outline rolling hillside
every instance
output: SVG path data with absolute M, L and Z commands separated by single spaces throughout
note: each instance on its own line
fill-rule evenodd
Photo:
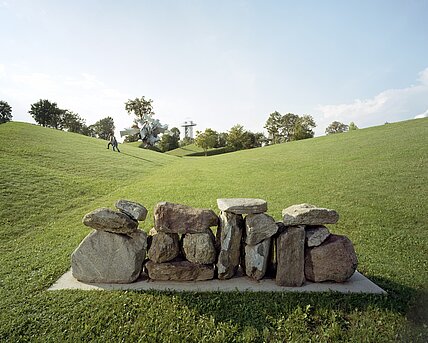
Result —
M 0 126 L 0 341 L 36 340 L 43 336 L 47 341 L 88 340 L 117 341 L 123 339 L 149 341 L 309 341 L 366 341 L 425 340 L 427 333 L 426 321 L 428 272 L 427 244 L 428 180 L 428 119 L 420 119 L 318 138 L 203 158 L 183 159 L 142 149 L 125 144 L 120 144 L 121 154 L 108 150 L 104 141 L 24 123 L 12 122 Z M 147 231 L 151 228 L 153 208 L 158 201 L 177 202 L 192 206 L 216 209 L 217 197 L 259 197 L 268 200 L 269 214 L 280 220 L 282 207 L 304 202 L 337 209 L 341 216 L 339 224 L 329 227 L 333 233 L 347 234 L 354 243 L 359 260 L 359 270 L 386 290 L 389 296 L 286 294 L 210 294 L 139 292 L 44 291 L 70 267 L 69 256 L 89 230 L 81 224 L 82 215 L 98 207 L 112 207 L 116 199 L 124 198 L 142 203 L 149 209 L 149 216 L 141 228 Z

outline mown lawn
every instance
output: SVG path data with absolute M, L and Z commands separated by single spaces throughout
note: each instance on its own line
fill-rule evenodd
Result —
M 0 341 L 193 341 L 197 342 L 254 341 L 347 341 L 352 342 L 427 341 L 428 277 L 427 231 L 428 177 L 428 119 L 421 119 L 319 138 L 204 158 L 182 159 L 121 144 L 121 154 L 106 149 L 107 142 L 23 123 L 0 124 Z M 359 270 L 386 290 L 387 296 L 338 294 L 202 293 L 64 291 L 46 292 L 47 288 L 70 267 L 69 256 L 89 230 L 81 224 L 82 215 L 98 207 L 112 207 L 115 200 L 125 198 L 143 203 L 152 212 L 155 204 L 162 200 L 215 209 L 217 197 L 261 197 L 268 201 L 269 213 L 279 220 L 282 208 L 298 203 L 306 202 L 337 209 L 341 216 L 339 223 L 329 228 L 334 232 L 347 235 L 354 243 L 359 260 Z M 151 216 L 141 227 L 148 231 L 153 222 Z

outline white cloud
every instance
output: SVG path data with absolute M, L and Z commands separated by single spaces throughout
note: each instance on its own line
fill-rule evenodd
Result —
M 395 89 L 389 89 L 382 92 L 369 99 L 357 99 L 350 103 L 333 105 L 321 105 L 317 106 L 316 111 L 322 115 L 317 118 L 318 127 L 317 134 L 324 134 L 323 130 L 334 120 L 340 121 L 349 124 L 352 120 L 360 127 L 365 127 L 382 124 L 387 121 L 391 122 L 404 120 L 414 118 L 415 113 L 420 113 L 428 108 L 428 67 L 419 73 L 419 77 L 416 84 L 405 88 Z

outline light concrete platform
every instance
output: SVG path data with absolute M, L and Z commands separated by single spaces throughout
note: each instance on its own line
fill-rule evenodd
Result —
M 307 282 L 301 287 L 281 287 L 276 285 L 274 279 L 263 279 L 259 281 L 255 281 L 245 276 L 235 277 L 228 280 L 220 280 L 216 279 L 207 281 L 183 282 L 165 281 L 155 281 L 142 278 L 133 283 L 127 284 L 89 284 L 80 282 L 72 276 L 71 270 L 69 270 L 54 284 L 48 290 L 76 289 L 85 290 L 148 290 L 188 292 L 212 292 L 216 291 L 229 292 L 233 291 L 268 292 L 328 292 L 330 291 L 344 293 L 358 293 L 387 294 L 384 290 L 368 279 L 357 271 L 354 274 L 346 283 L 332 283 L 328 282 L 318 283 Z

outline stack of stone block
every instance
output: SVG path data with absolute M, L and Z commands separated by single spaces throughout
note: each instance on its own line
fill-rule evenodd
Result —
M 148 255 L 149 260 L 145 266 L 150 279 L 157 280 L 192 281 L 208 280 L 214 278 L 214 265 L 217 257 L 216 252 L 214 235 L 210 228 L 218 225 L 218 217 L 212 210 L 193 208 L 188 206 L 166 202 L 161 202 L 156 205 L 154 212 L 154 223 L 155 227 L 151 230 L 151 240 Z
M 353 275 L 357 266 L 357 258 L 351 241 L 345 236 L 330 234 L 329 229 L 323 225 L 337 223 L 339 216 L 336 211 L 307 204 L 292 205 L 282 211 L 283 222 L 278 225 L 279 229 L 276 238 L 276 283 L 281 286 L 298 287 L 304 283 L 305 279 L 315 282 L 329 281 L 344 282 Z
M 267 208 L 267 202 L 261 199 L 243 198 L 225 198 L 216 200 L 220 211 L 220 224 L 217 233 L 217 238 L 219 249 L 219 253 L 217 265 L 218 275 L 218 279 L 228 279 L 234 276 L 238 269 L 240 264 L 247 276 L 256 280 L 260 280 L 265 275 L 270 255 L 271 237 L 276 233 L 278 228 L 274 219 L 266 214 Z
M 225 280 L 234 277 L 240 269 L 253 280 L 260 280 L 266 276 L 273 277 L 279 286 L 300 287 L 306 280 L 316 282 L 328 281 L 343 282 L 352 276 L 357 266 L 357 258 L 351 241 L 345 236 L 330 234 L 327 224 L 335 224 L 340 217 L 336 211 L 307 204 L 294 205 L 282 210 L 283 221 L 277 222 L 267 214 L 267 202 L 261 199 L 239 198 L 217 199 L 220 215 L 209 209 L 202 209 L 166 202 L 157 203 L 154 210 L 154 227 L 148 236 L 138 228 L 138 221 L 144 221 L 148 212 L 142 204 L 120 199 L 115 205 L 118 211 L 105 208 L 98 209 L 84 216 L 82 223 L 94 229 L 80 244 L 71 256 L 72 274 L 77 280 L 90 283 L 131 283 L 139 277 L 143 270 L 143 264 L 148 277 L 153 280 L 196 281 L 213 279 L 217 275 L 218 279 Z M 211 227 L 217 228 L 215 237 Z M 144 265 L 147 250 L 148 259 Z
M 147 236 L 145 232 L 138 229 L 138 221 L 144 221 L 147 215 L 147 211 L 145 207 L 137 203 L 125 200 L 118 200 L 115 205 L 119 211 L 112 210 L 107 208 L 101 208 L 85 215 L 83 219 L 83 224 L 94 229 L 80 244 L 71 255 L 72 275 L 79 281 L 91 283 L 130 283 L 135 281 L 140 275 L 145 257 L 147 244 Z

